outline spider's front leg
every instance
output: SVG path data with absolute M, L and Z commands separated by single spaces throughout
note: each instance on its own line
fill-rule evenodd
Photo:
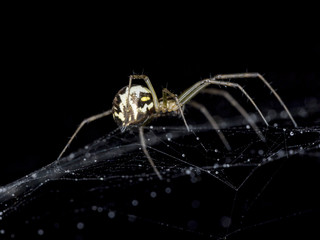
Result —
M 189 101 L 203 89 L 209 85 L 213 84 L 214 85 L 219 85 L 237 88 L 246 96 L 253 105 L 267 126 L 268 126 L 268 123 L 257 106 L 253 100 L 247 93 L 239 84 L 225 81 L 218 81 L 221 80 L 231 79 L 250 78 L 257 78 L 261 80 L 271 91 L 276 97 L 279 102 L 284 108 L 296 128 L 297 124 L 293 118 L 290 112 L 280 97 L 267 81 L 264 78 L 261 74 L 257 73 L 239 73 L 237 74 L 228 74 L 216 75 L 215 77 L 203 80 L 196 83 L 189 88 L 180 95 L 179 98 L 181 104 L 184 104 Z
M 203 80 L 196 83 L 189 88 L 185 91 L 179 96 L 179 100 L 181 104 L 184 104 L 188 102 L 194 97 L 203 89 L 210 85 L 216 85 L 237 88 L 245 95 L 255 108 L 267 126 L 269 126 L 268 122 L 267 121 L 263 115 L 261 111 L 253 100 L 249 95 L 243 88 L 243 87 L 236 83 L 229 82 L 225 81 L 219 81 L 215 79 L 224 75 L 219 75 L 213 78 Z

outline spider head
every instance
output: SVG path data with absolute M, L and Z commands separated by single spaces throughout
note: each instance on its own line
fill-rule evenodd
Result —
M 148 88 L 140 85 L 132 85 L 130 89 L 130 95 L 129 91 L 128 86 L 121 89 L 116 95 L 113 101 L 112 109 L 113 117 L 118 126 L 120 126 L 122 133 L 130 125 L 142 125 L 146 123 L 150 120 L 152 116 L 155 111 L 155 109 L 151 92 Z

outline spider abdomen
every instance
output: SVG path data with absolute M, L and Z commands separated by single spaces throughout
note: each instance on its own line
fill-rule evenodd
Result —
M 116 95 L 113 101 L 112 111 L 114 119 L 117 125 L 121 126 L 123 130 L 130 125 L 142 125 L 148 121 L 152 116 L 155 111 L 155 109 L 151 93 L 149 89 L 140 85 L 132 85 L 129 92 L 128 86 L 121 89 Z

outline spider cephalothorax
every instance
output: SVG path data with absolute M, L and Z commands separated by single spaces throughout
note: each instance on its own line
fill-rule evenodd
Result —
M 155 111 L 155 108 L 150 90 L 144 86 L 138 85 L 131 85 L 130 94 L 128 86 L 121 89 L 116 95 L 113 101 L 112 109 L 113 117 L 117 125 L 121 127 L 123 132 L 127 126 L 132 125 L 142 125 L 149 121 L 151 117 Z

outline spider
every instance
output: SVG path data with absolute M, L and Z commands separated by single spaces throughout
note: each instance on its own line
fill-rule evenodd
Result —
M 85 124 L 107 116 L 112 114 L 116 123 L 120 128 L 123 133 L 128 126 L 139 126 L 139 133 L 140 143 L 143 151 L 154 171 L 161 181 L 162 176 L 153 161 L 147 149 L 147 145 L 144 136 L 143 126 L 147 125 L 151 120 L 160 116 L 170 113 L 176 113 L 180 115 L 188 131 L 190 130 L 183 113 L 183 107 L 187 103 L 201 111 L 210 122 L 214 129 L 218 128 L 216 123 L 204 106 L 192 100 L 200 91 L 212 94 L 218 94 L 224 97 L 242 114 L 257 133 L 261 140 L 266 141 L 259 128 L 255 124 L 248 114 L 226 91 L 215 89 L 204 89 L 210 85 L 216 85 L 237 88 L 245 95 L 252 104 L 266 125 L 270 126 L 254 101 L 240 85 L 229 81 L 232 79 L 247 78 L 259 78 L 268 87 L 278 100 L 288 115 L 295 127 L 298 127 L 290 112 L 280 97 L 260 73 L 238 73 L 236 74 L 223 74 L 202 80 L 197 82 L 183 92 L 179 96 L 170 92 L 167 88 L 162 89 L 162 98 L 159 100 L 150 80 L 148 76 L 144 75 L 129 75 L 129 85 L 122 88 L 116 95 L 113 101 L 111 109 L 83 120 L 74 133 L 58 157 L 59 160 L 63 154 L 71 143 L 80 130 Z M 134 79 L 141 79 L 145 81 L 146 86 L 131 84 Z M 229 144 L 221 132 L 219 131 L 219 135 L 228 150 L 232 149 Z

